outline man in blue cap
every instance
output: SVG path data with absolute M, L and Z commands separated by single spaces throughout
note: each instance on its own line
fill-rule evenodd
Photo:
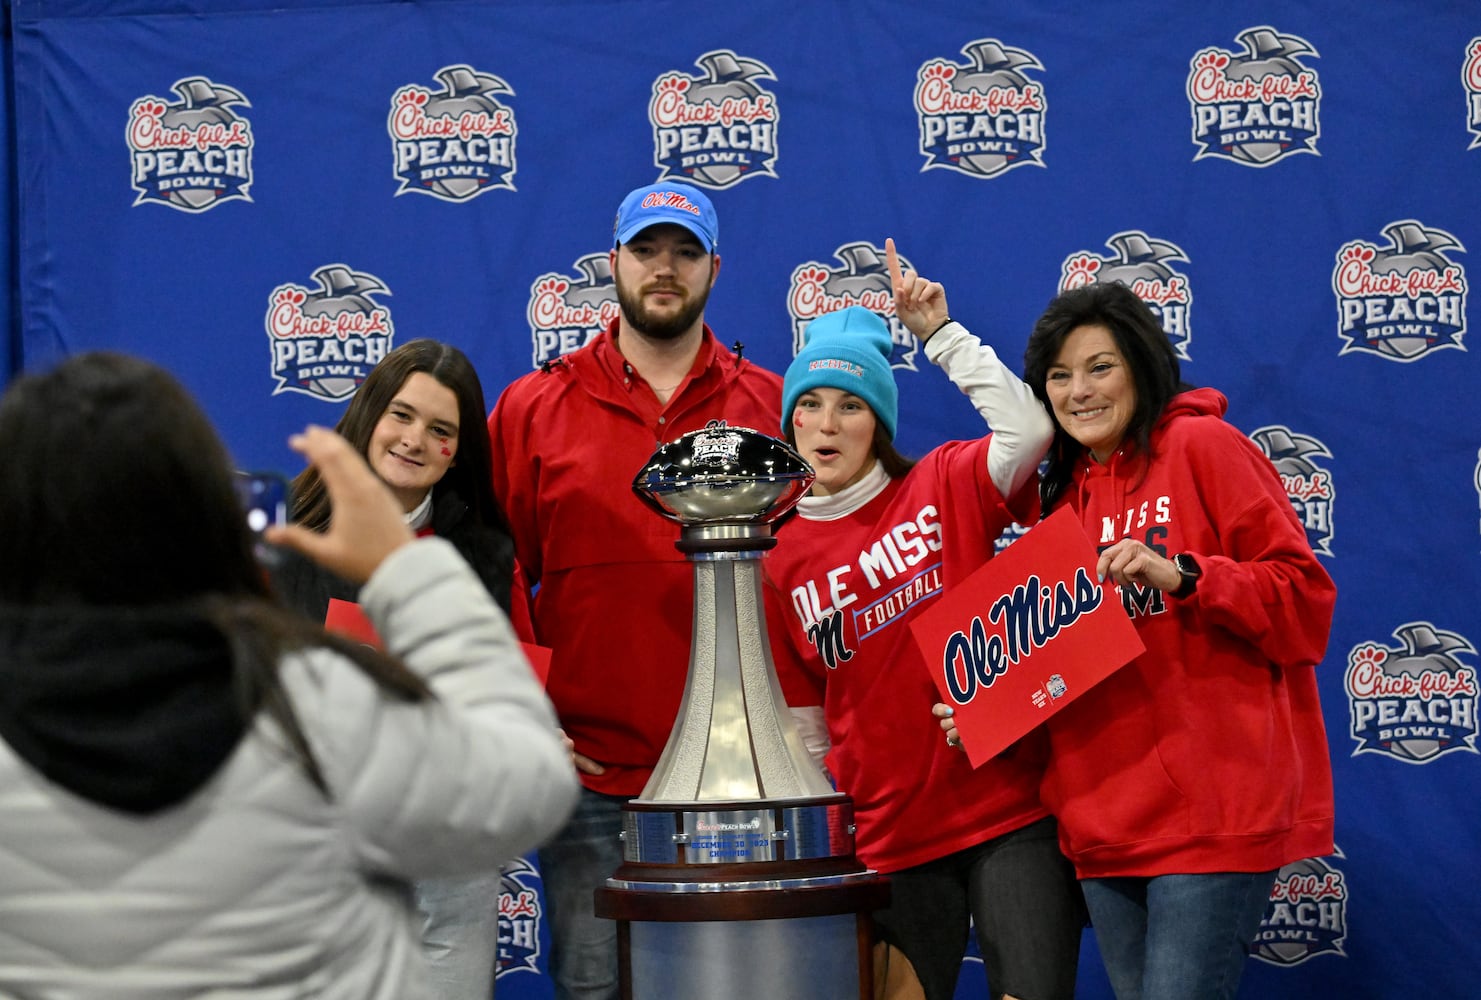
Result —
M 554 650 L 547 685 L 585 786 L 574 819 L 539 855 L 552 937 L 551 971 L 557 1000 L 615 1000 L 618 994 L 616 924 L 593 916 L 593 894 L 621 863 L 621 805 L 640 794 L 668 739 L 682 698 L 689 658 L 693 607 L 692 569 L 674 547 L 674 527 L 641 505 L 629 486 L 656 446 L 720 418 L 736 426 L 771 429 L 779 420 L 781 379 L 724 348 L 704 321 L 704 309 L 719 266 L 717 213 L 706 194 L 688 184 L 661 182 L 629 192 L 617 211 L 610 260 L 619 298 L 620 314 L 586 346 L 517 380 L 504 391 L 489 420 L 496 494 L 510 522 L 520 565 L 538 589 L 533 603 L 536 640 Z

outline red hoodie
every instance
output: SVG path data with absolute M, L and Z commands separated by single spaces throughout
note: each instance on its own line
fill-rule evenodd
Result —
M 1222 419 L 1228 403 L 1219 392 L 1202 388 L 1173 397 L 1151 435 L 1151 457 L 1118 451 L 1105 467 L 1085 457 L 1060 503 L 1069 502 L 1100 548 L 1130 536 L 1169 556 L 1190 553 L 1204 571 L 1194 594 L 1181 600 L 1151 588 L 1125 587 L 1120 595 L 1148 651 L 1050 720 L 1051 759 L 1042 790 L 1045 803 L 1059 818 L 1062 846 L 1081 878 L 1265 870 L 1333 851 L 1333 803 L 1330 764 L 1314 668 L 1325 654 L 1336 588 L 1312 552 L 1274 467 L 1248 438 Z

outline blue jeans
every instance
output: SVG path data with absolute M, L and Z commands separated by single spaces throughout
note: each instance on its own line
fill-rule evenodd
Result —
M 549 970 L 554 983 L 554 1000 L 618 1000 L 618 956 L 616 922 L 594 916 L 594 894 L 623 862 L 621 808 L 630 798 L 605 795 L 583 788 L 574 814 L 563 829 L 538 851 L 551 939 Z
M 414 885 L 417 909 L 421 920 L 421 947 L 429 970 L 433 996 L 438 1000 L 491 1000 L 497 960 L 499 874 L 497 870 L 487 874 L 423 880 Z
M 1081 883 L 1099 949 L 1117 1000 L 1233 1000 L 1253 940 L 1269 901 L 1277 871 L 1256 873 L 1221 873 L 1087 879 Z

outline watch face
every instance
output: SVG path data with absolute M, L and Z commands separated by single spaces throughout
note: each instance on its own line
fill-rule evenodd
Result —
M 1180 599 L 1186 598 L 1192 595 L 1196 589 L 1201 570 L 1195 560 L 1189 555 L 1180 553 L 1173 556 L 1173 562 L 1181 577 L 1178 586 L 1170 592 L 1171 596 Z

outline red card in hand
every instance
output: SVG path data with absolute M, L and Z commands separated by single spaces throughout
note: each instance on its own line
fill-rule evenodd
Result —
M 378 649 L 383 649 L 381 641 L 372 624 L 357 603 L 331 598 L 326 615 L 325 629 Z M 536 677 L 543 686 L 548 675 L 552 654 L 551 648 L 521 642 L 521 647 Z
M 1043 521 L 945 595 L 910 624 L 944 703 L 953 706 L 960 739 L 974 767 L 981 765 L 1145 650 L 1123 608 L 1115 585 L 1095 581 L 1096 551 L 1074 514 L 1067 507 Z
M 371 622 L 364 614 L 359 604 L 354 602 L 330 598 L 324 625 L 327 630 L 377 649 L 383 649 L 381 641 Z
M 542 685 L 546 684 L 554 651 L 548 647 L 541 646 L 522 641 L 521 646 L 528 660 L 537 679 Z

